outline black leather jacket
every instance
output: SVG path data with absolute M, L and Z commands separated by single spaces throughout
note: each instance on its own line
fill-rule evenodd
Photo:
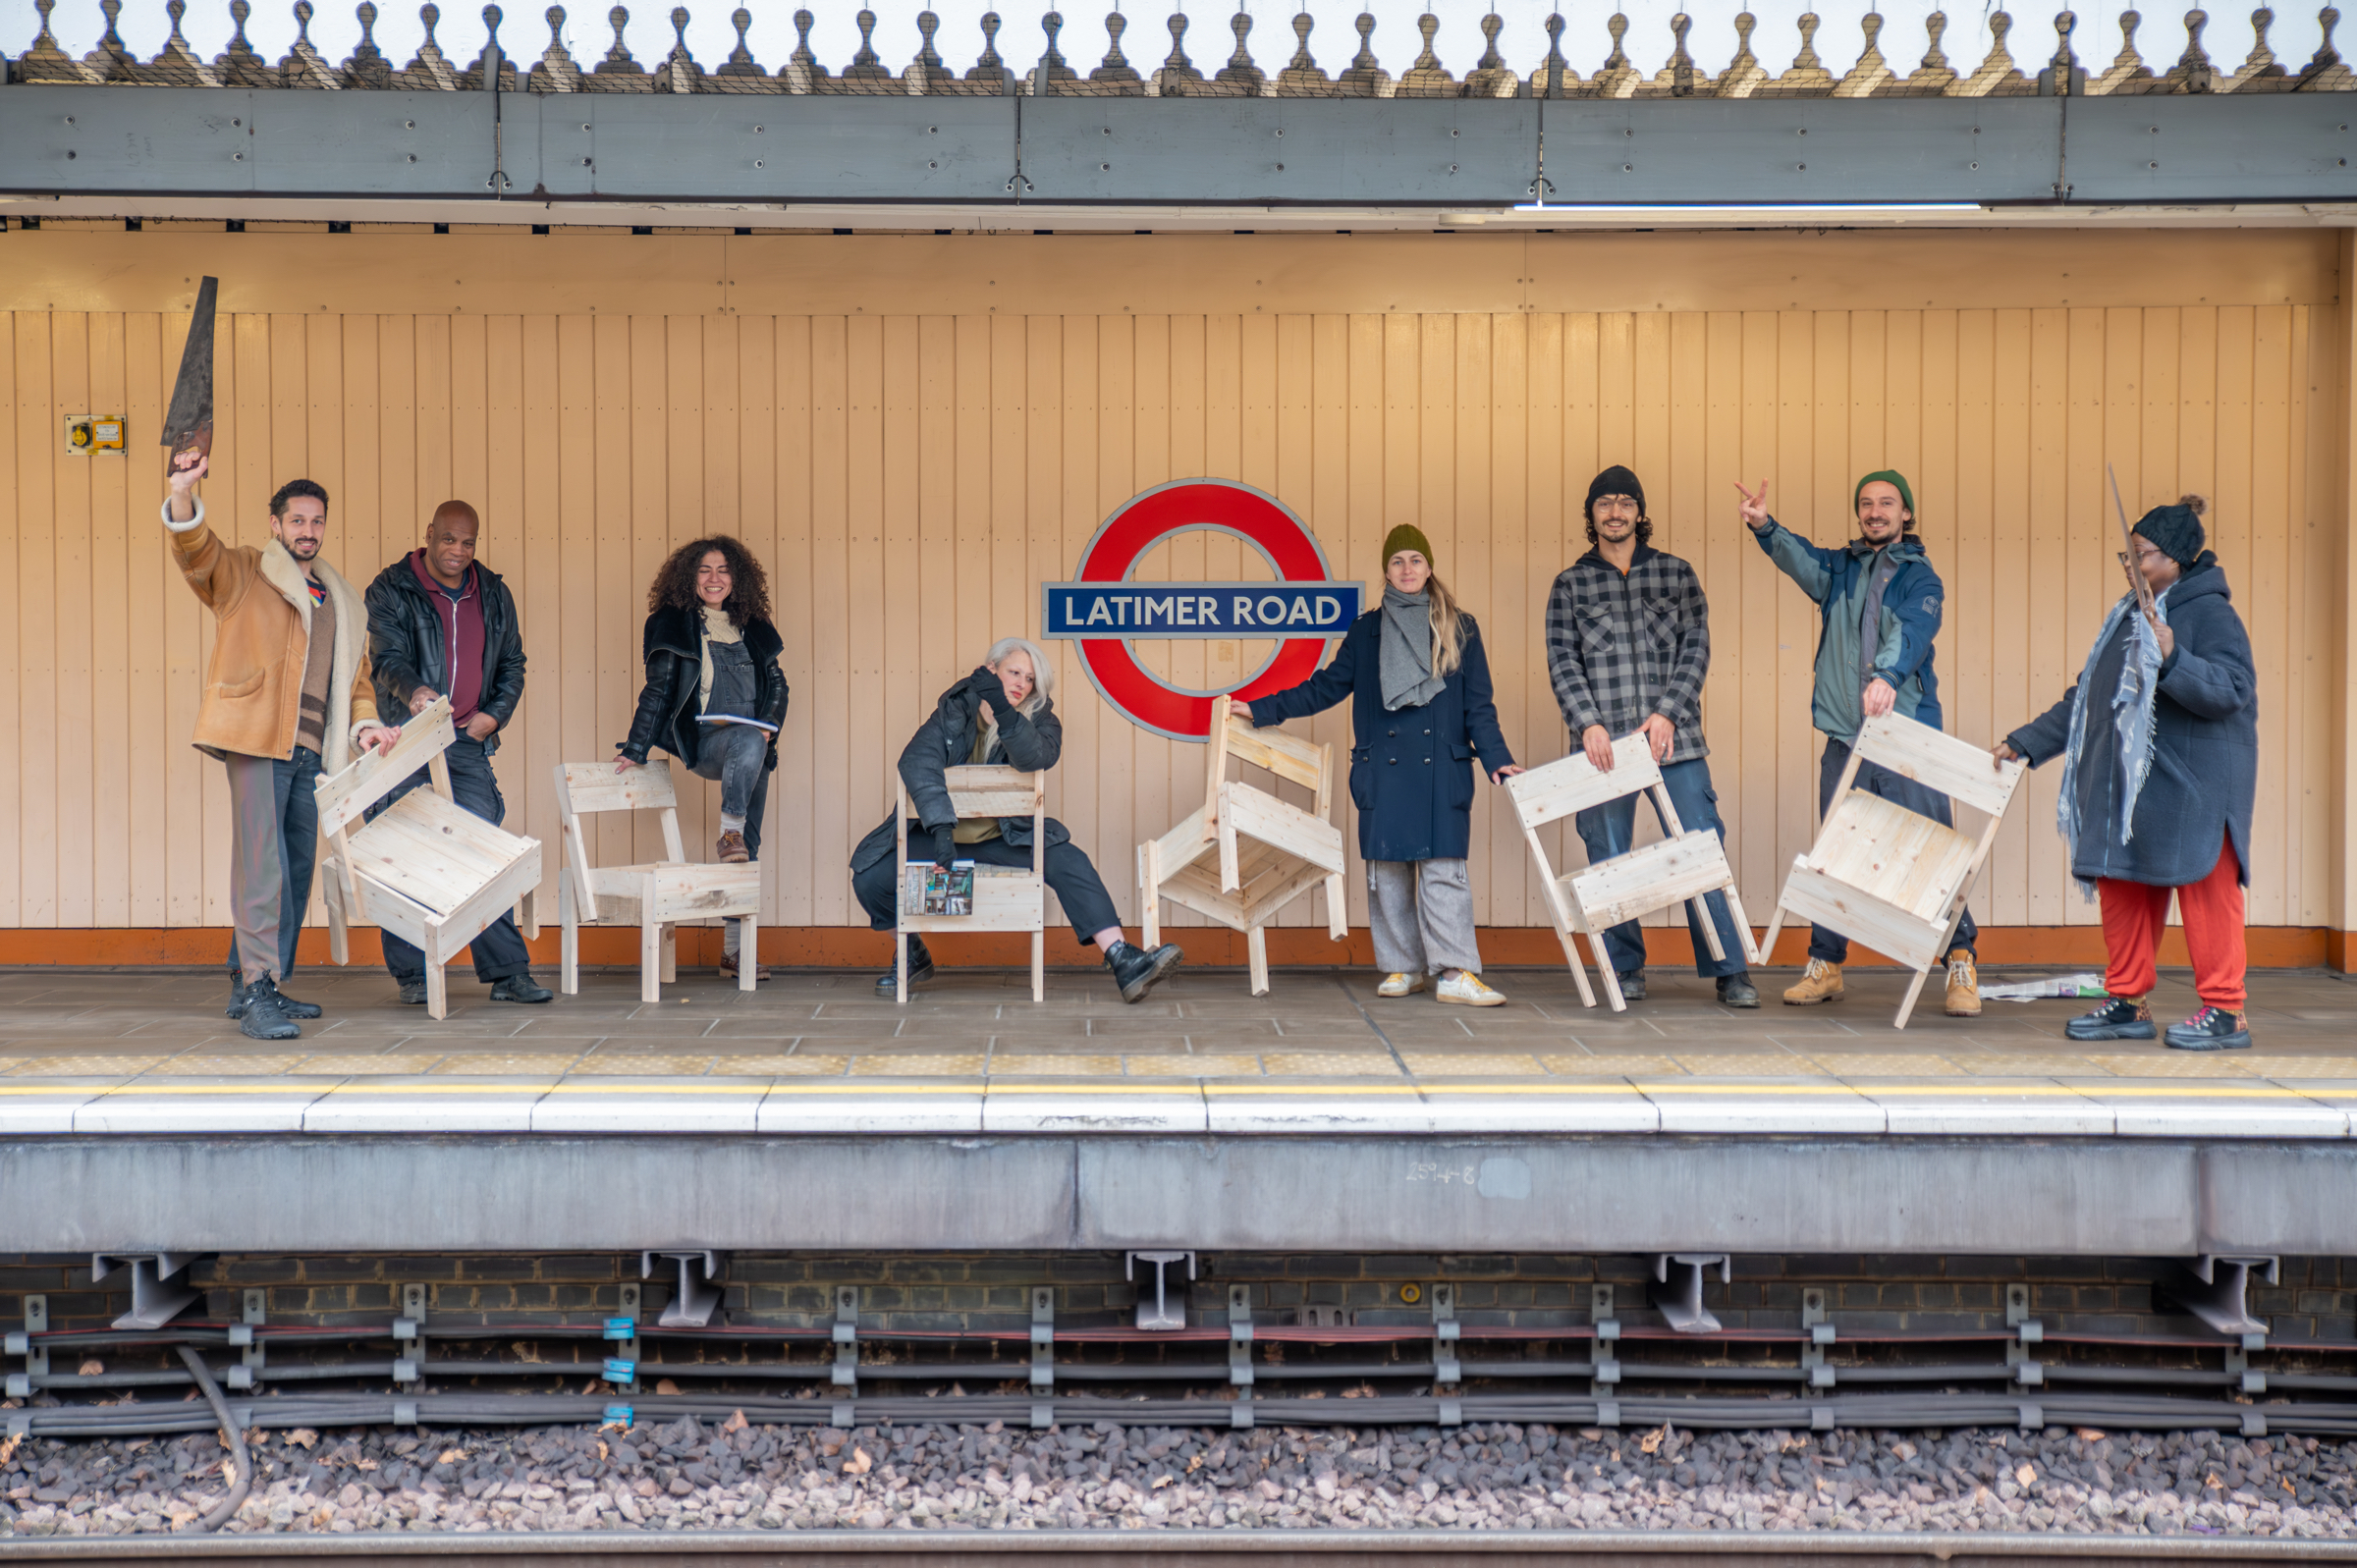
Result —
M 617 749 L 635 763 L 644 763 L 651 748 L 661 748 L 691 768 L 696 762 L 700 726 L 696 723 L 702 657 L 699 612 L 667 608 L 651 613 L 645 623 L 641 646 L 646 673 L 628 739 Z M 752 717 L 782 726 L 791 693 L 778 663 L 784 640 L 771 622 L 756 620 L 740 629 L 755 671 L 756 696 Z M 778 736 L 769 736 L 767 767 L 774 770 L 778 762 Z
M 917 730 L 899 757 L 898 769 L 919 822 L 930 829 L 953 824 L 958 820 L 947 786 L 946 770 L 969 760 L 983 718 L 981 701 L 960 682 L 938 698 L 935 711 Z M 1044 700 L 1035 715 L 1005 711 L 988 762 L 1035 773 L 1055 768 L 1061 757 L 1062 726 L 1050 700 Z M 897 850 L 899 824 L 891 814 L 856 845 L 850 865 L 856 873 Z M 1032 843 L 1032 818 L 1025 816 L 1000 818 L 1001 837 L 1010 846 L 1026 847 Z M 1069 830 L 1051 817 L 1044 823 L 1048 848 L 1069 841 Z
M 379 572 L 365 591 L 371 671 L 379 712 L 388 724 L 398 724 L 409 716 L 411 698 L 420 685 L 446 696 L 450 691 L 444 616 L 416 576 L 407 554 Z M 524 687 L 526 663 L 515 602 L 500 576 L 478 562 L 473 568 L 480 595 L 485 636 L 480 709 L 505 729 L 517 711 Z M 498 748 L 497 731 L 483 743 L 487 752 Z

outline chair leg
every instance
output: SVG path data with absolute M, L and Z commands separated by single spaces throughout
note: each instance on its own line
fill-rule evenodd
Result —
M 905 1006 L 908 998 L 907 936 L 904 931 L 896 931 L 896 1004 Z
M 1347 939 L 1347 909 L 1343 876 L 1337 873 L 1327 877 L 1324 884 L 1329 919 L 1330 940 L 1340 942 Z
M 662 925 L 661 961 L 661 978 L 664 984 L 677 983 L 678 923 L 674 922 Z
M 1591 1009 L 1597 1004 L 1572 934 L 1567 931 L 1559 931 L 1559 939 L 1562 947 L 1566 962 L 1574 978 L 1583 1005 Z
M 1780 895 L 1779 903 L 1773 912 L 1771 921 L 1758 946 L 1759 956 L 1757 960 L 1763 966 L 1772 962 L 1777 942 L 1785 918 L 1785 912 L 1781 904 Z
M 661 1000 L 662 967 L 662 929 L 659 922 L 649 915 L 642 918 L 640 962 L 641 972 L 641 999 L 643 1002 L 656 1003 Z
M 1591 934 L 1592 948 L 1610 1008 L 1614 1012 L 1624 1011 L 1626 1003 L 1619 987 L 1617 973 L 1608 952 L 1600 939 Z
M 739 989 L 742 992 L 756 991 L 758 966 L 757 916 L 748 914 L 739 918 L 740 937 Z
M 1747 964 L 1757 967 L 1765 963 L 1763 953 L 1753 938 L 1748 920 L 1734 884 L 1731 879 L 1722 890 L 1740 942 L 1743 946 Z
M 1267 996 L 1271 989 L 1268 972 L 1264 927 L 1255 925 L 1247 929 L 1246 937 L 1249 970 L 1250 994 L 1255 997 Z
M 1933 967 L 1939 967 L 1937 959 L 1934 965 L 1916 972 L 1899 1008 L 1894 1023 L 1894 1028 L 1904 1030 L 1913 1008 Z
M 560 950 L 560 977 L 562 993 L 570 996 L 578 994 L 578 929 L 576 896 L 570 867 L 559 870 L 558 896 L 561 928 Z
M 447 978 L 445 966 L 447 958 L 437 932 L 429 928 L 425 934 L 427 941 L 422 952 L 427 993 L 427 1008 L 429 1016 L 438 1021 L 446 1019 L 448 1012 Z
M 1161 945 L 1159 913 L 1159 841 L 1150 839 L 1139 846 L 1138 853 L 1141 901 L 1140 915 L 1141 939 L 1146 950 L 1151 951 Z
M 1706 948 L 1715 962 L 1723 962 L 1726 954 L 1723 943 L 1719 936 L 1705 897 L 1698 896 L 1688 901 L 1688 905 L 1704 936 Z
M 1035 1004 L 1044 1002 L 1044 932 L 1033 932 L 1031 939 L 1031 979 L 1032 999 Z

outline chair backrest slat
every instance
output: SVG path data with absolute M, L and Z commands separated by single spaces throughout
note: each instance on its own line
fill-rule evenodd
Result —
M 1915 721 L 1892 714 L 1866 721 L 1853 746 L 1858 756 L 1990 815 L 2001 816 L 2027 767 L 2019 761 L 1996 763 L 1989 750 Z
M 319 780 L 315 785 L 320 833 L 332 838 L 361 817 L 365 811 L 430 760 L 439 756 L 456 738 L 449 699 L 444 696 L 402 726 L 400 738 L 387 753 L 364 753 L 339 773 Z
M 959 818 L 992 818 L 1034 815 L 1040 808 L 1044 793 L 1044 774 L 1032 774 L 1002 765 L 967 765 L 946 769 L 945 778 L 953 807 Z
M 619 771 L 615 761 L 559 765 L 559 787 L 574 813 L 583 815 L 614 811 L 677 808 L 677 792 L 668 761 L 653 758 L 639 767 Z
M 1572 814 L 1661 784 L 1662 777 L 1641 731 L 1616 740 L 1613 749 L 1615 765 L 1610 773 L 1598 771 L 1581 751 L 1508 779 L 1506 785 L 1521 826 L 1531 830 Z
M 1325 758 L 1330 755 L 1330 749 L 1274 729 L 1255 730 L 1248 721 L 1233 717 L 1228 722 L 1227 754 L 1246 763 L 1264 768 L 1283 780 L 1316 791 L 1323 781 Z

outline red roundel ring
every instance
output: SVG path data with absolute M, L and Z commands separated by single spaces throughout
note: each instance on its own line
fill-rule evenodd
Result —
M 1257 549 L 1283 581 L 1326 581 L 1331 574 L 1319 542 L 1300 518 L 1275 497 L 1245 484 L 1222 479 L 1192 478 L 1169 483 L 1139 494 L 1110 515 L 1083 551 L 1074 582 L 1124 583 L 1152 549 L 1174 535 L 1202 529 L 1233 533 Z M 1187 692 L 1168 685 L 1141 666 L 1126 640 L 1092 638 L 1076 642 L 1082 666 L 1104 698 L 1136 725 L 1175 739 L 1201 741 L 1208 737 L 1214 693 Z M 1271 662 L 1232 694 L 1245 700 L 1297 685 L 1315 672 L 1328 636 L 1282 638 Z

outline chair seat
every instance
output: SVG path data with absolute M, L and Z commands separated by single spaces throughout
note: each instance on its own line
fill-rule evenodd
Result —
M 349 836 L 352 871 L 440 915 L 449 914 L 527 854 L 537 857 L 537 841 L 511 835 L 428 789 L 414 789 Z
M 1593 865 L 1564 879 L 1575 892 L 1575 903 L 1592 930 L 1602 930 L 1685 901 L 1725 886 L 1732 876 L 1717 833 L 1700 830 L 1651 843 Z
M 1948 892 L 1975 857 L 1974 839 L 1882 797 L 1854 790 L 1845 796 L 1825 824 L 1818 840 L 1805 857 L 1810 867 L 1831 881 L 1857 890 L 1930 923 L 1945 923 Z
M 685 920 L 759 914 L 761 895 L 760 868 L 756 863 L 660 862 L 595 869 L 597 916 L 634 924 L 649 916 L 665 924 Z M 641 910 L 645 886 L 650 877 L 655 885 L 652 910 Z

